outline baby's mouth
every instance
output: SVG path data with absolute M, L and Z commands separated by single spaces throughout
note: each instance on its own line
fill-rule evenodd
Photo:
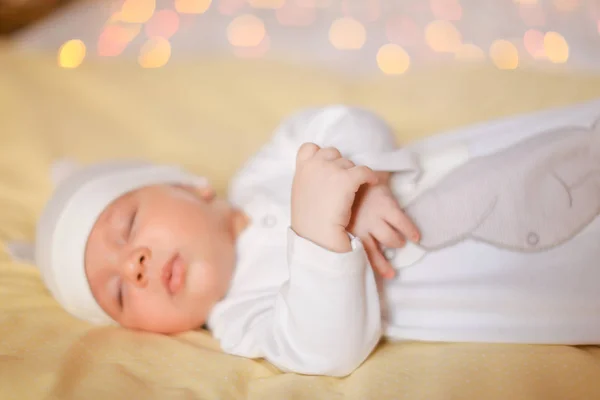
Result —
M 162 269 L 162 280 L 165 287 L 170 294 L 173 295 L 177 294 L 185 285 L 186 271 L 186 266 L 183 259 L 180 256 L 178 252 L 173 256 L 169 260 Z

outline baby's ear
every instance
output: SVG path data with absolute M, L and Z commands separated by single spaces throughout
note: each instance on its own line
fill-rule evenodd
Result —
M 53 184 L 56 186 L 58 185 L 67 178 L 79 169 L 81 168 L 81 165 L 73 159 L 65 158 L 56 161 L 52 164 L 51 169 L 51 175 Z

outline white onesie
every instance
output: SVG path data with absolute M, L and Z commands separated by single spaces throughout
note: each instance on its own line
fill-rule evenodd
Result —
M 394 172 L 393 189 L 398 193 L 407 193 L 425 176 L 414 152 L 397 147 L 393 134 L 385 123 L 367 111 L 340 106 L 304 110 L 283 122 L 270 142 L 242 168 L 230 185 L 230 202 L 246 211 L 252 222 L 239 238 L 236 271 L 226 298 L 216 305 L 209 316 L 208 326 L 226 352 L 248 358 L 264 358 L 283 370 L 306 374 L 341 376 L 349 374 L 366 359 L 383 335 L 395 340 L 459 341 L 574 344 L 600 343 L 600 269 L 564 249 L 540 253 L 518 254 L 483 243 L 470 241 L 426 254 L 427 262 L 404 268 L 413 251 L 388 249 L 386 254 L 399 271 L 396 278 L 383 284 L 373 273 L 359 238 L 352 238 L 352 251 L 344 254 L 330 252 L 296 235 L 290 228 L 290 197 L 297 150 L 304 141 L 338 148 L 345 157 L 378 170 Z M 600 260 L 600 223 L 593 223 L 585 229 L 596 232 L 587 243 L 578 243 L 578 251 L 595 252 Z M 460 153 L 453 158 L 460 160 Z

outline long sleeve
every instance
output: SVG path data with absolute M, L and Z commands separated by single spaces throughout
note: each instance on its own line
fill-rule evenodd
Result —
M 220 340 L 222 349 L 231 354 L 252 358 L 264 358 L 284 371 L 315 375 L 344 376 L 349 374 L 365 360 L 377 344 L 381 335 L 381 316 L 379 298 L 374 275 L 368 264 L 361 242 L 357 239 L 352 238 L 352 251 L 341 254 L 328 251 L 297 235 L 289 228 L 288 233 L 288 253 L 289 279 L 272 295 L 262 295 L 260 291 L 248 288 L 217 307 L 210 322 L 215 337 Z M 271 280 L 269 276 L 255 274 L 260 268 L 251 275 L 245 276 L 245 280 Z M 262 269 L 273 275 L 272 268 Z
M 214 308 L 209 319 L 209 326 L 225 352 L 251 358 L 264 358 L 284 371 L 315 375 L 345 376 L 357 368 L 377 345 L 381 334 L 381 311 L 376 281 L 362 244 L 358 238 L 351 239 L 352 250 L 342 254 L 329 251 L 287 229 L 287 250 L 282 231 L 271 237 L 266 237 L 269 233 L 256 226 L 255 232 L 246 234 L 246 243 L 239 255 L 235 278 L 227 297 Z M 253 212 L 259 198 L 288 210 L 297 152 L 302 143 L 313 142 L 322 147 L 335 147 L 345 156 L 359 165 L 366 165 L 376 170 L 399 171 L 414 174 L 418 169 L 411 153 L 397 147 L 393 133 L 383 120 L 365 110 L 340 106 L 305 110 L 290 117 L 279 126 L 273 137 L 255 156 L 251 158 L 232 181 L 228 198 L 233 204 Z M 257 214 L 255 220 L 261 221 L 263 217 Z M 247 245 L 255 240 L 256 246 Z
M 259 152 L 247 162 L 233 179 L 229 189 L 230 200 L 235 203 L 243 203 L 245 199 L 259 191 L 272 191 L 274 187 L 279 193 L 286 193 L 282 188 L 290 189 L 295 167 L 296 152 L 303 143 L 311 142 L 323 147 L 336 147 L 345 157 L 350 159 L 358 165 L 366 165 L 377 171 L 404 172 L 409 179 L 414 179 L 419 173 L 418 163 L 413 153 L 397 146 L 394 133 L 384 120 L 364 109 L 338 105 L 320 108 L 312 108 L 301 111 L 287 118 L 276 130 L 271 140 L 261 148 Z

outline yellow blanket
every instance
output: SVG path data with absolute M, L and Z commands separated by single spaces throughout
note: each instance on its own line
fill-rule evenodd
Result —
M 160 161 L 176 161 L 212 179 L 222 194 L 233 171 L 268 138 L 281 117 L 301 107 L 338 102 L 363 105 L 380 112 L 398 131 L 400 139 L 405 142 L 473 122 L 582 101 L 600 96 L 600 75 L 592 75 L 466 68 L 413 72 L 399 78 L 349 79 L 325 72 L 262 61 L 206 60 L 173 65 L 157 70 L 142 70 L 134 65 L 88 62 L 76 70 L 58 69 L 54 57 L 19 54 L 0 46 L 0 240 L 31 239 L 37 215 L 50 192 L 48 165 L 59 156 L 71 156 L 83 161 L 122 156 L 141 156 Z M 342 379 L 281 374 L 266 362 L 242 359 L 220 353 L 217 343 L 202 331 L 171 337 L 130 332 L 116 328 L 94 328 L 67 315 L 47 296 L 35 268 L 12 262 L 3 250 L 0 254 L 0 399 L 7 399 L 247 399 L 429 399 L 600 399 L 600 347 L 589 347 L 465 344 L 384 344 L 350 377 Z

